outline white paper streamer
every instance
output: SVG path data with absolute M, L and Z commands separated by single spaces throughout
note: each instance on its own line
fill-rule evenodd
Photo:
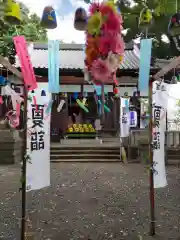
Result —
M 123 137 L 128 137 L 129 135 L 130 126 L 129 113 L 129 99 L 127 98 L 121 98 L 121 109 L 120 114 L 121 112 L 120 117 L 120 136 Z
M 16 103 L 21 103 L 23 100 L 24 99 L 20 97 L 10 86 L 6 85 L 7 86 L 2 87 L 2 95 L 3 95 L 11 96 L 13 108 L 14 111 L 16 108 Z
M 82 102 L 84 106 L 86 104 L 87 98 L 83 98 Z
M 60 102 L 60 103 L 57 108 L 57 112 L 60 112 L 61 111 L 63 106 L 64 106 L 65 102 L 65 100 L 63 98 Z

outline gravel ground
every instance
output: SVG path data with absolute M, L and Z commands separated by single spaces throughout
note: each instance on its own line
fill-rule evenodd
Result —
M 148 177 L 143 166 L 134 164 L 124 165 L 116 163 L 107 164 L 103 163 L 79 163 L 75 164 L 61 163 L 53 163 L 51 166 L 51 187 L 42 190 L 27 194 L 28 235 L 34 236 L 27 239 L 48 240 L 74 240 L 78 239 L 87 240 L 106 240 L 110 239 L 119 240 L 123 239 L 132 240 L 141 240 L 152 239 L 147 236 L 149 228 L 149 201 L 148 192 L 149 188 L 148 181 Z M 0 166 L 0 173 L 0 239 L 16 240 L 20 240 L 20 212 L 21 206 L 19 189 L 20 183 L 20 167 L 12 166 Z M 157 191 L 156 194 L 156 207 L 157 229 L 158 239 L 173 239 L 180 240 L 180 230 L 179 226 L 180 222 L 180 168 L 172 167 L 167 168 L 168 176 L 168 187 Z

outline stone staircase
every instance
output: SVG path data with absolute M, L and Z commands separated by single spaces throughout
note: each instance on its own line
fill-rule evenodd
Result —
M 169 165 L 173 164 L 171 165 L 180 165 L 180 150 L 179 148 L 175 149 L 177 148 L 172 149 L 174 148 L 170 149 L 168 149 L 167 154 L 167 164 Z
M 66 139 L 62 141 L 60 142 L 62 143 L 56 143 L 51 144 L 51 149 L 50 154 L 51 162 L 115 162 L 120 161 L 120 152 L 119 141 L 116 139 L 93 140 L 89 140 L 81 139 L 83 140 L 73 139 Z

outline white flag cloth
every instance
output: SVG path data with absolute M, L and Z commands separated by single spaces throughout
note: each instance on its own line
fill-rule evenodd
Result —
M 52 115 L 46 111 L 48 104 L 51 100 L 51 95 L 48 91 L 48 83 L 38 83 L 38 88 L 34 90 L 34 94 L 32 95 L 36 98 L 36 102 L 28 100 L 28 110 L 27 117 L 28 115 L 27 130 L 27 155 L 31 158 L 27 163 L 27 167 L 26 172 L 27 170 L 26 183 L 26 191 L 37 190 L 49 186 L 50 186 L 50 116 L 47 114 Z M 46 96 L 42 95 L 42 90 L 45 91 L 45 95 Z
M 129 110 L 129 99 L 127 98 L 121 98 L 120 113 L 120 136 L 123 137 L 128 137 L 129 135 L 130 127 Z
M 153 124 L 154 122 L 153 129 L 153 137 L 152 135 L 153 143 L 153 160 L 154 166 L 153 164 L 154 178 L 154 188 L 161 188 L 167 186 L 166 172 L 165 167 L 165 147 L 164 149 L 165 141 L 165 134 L 166 114 L 168 98 L 168 84 L 162 83 L 159 87 L 159 83 L 155 83 L 153 87 L 153 100 L 152 102 L 153 106 L 152 110 L 153 116 Z

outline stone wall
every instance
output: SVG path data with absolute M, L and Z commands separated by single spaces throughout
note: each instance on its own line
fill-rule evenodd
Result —
M 22 159 L 22 146 L 23 142 L 21 137 L 20 139 L 19 132 L 16 130 L 12 130 L 5 128 L 3 129 L 2 125 L 0 128 L 0 164 L 12 164 L 20 162 Z

